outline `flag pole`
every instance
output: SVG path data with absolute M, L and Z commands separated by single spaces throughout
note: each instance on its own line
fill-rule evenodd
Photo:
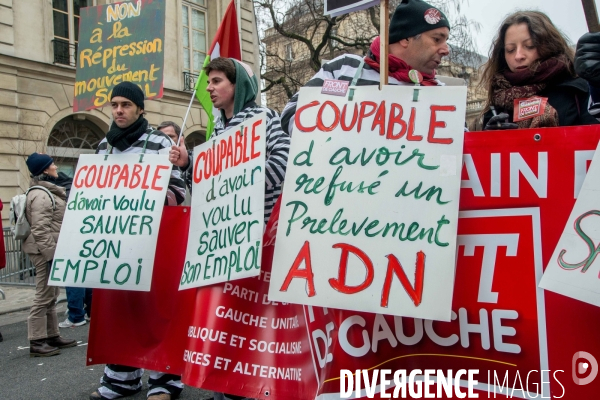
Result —
M 383 89 L 383 86 L 388 84 L 389 64 L 388 66 L 389 40 L 389 0 L 381 0 L 380 7 L 380 89 Z
M 190 112 L 196 92 L 196 88 L 195 86 L 188 106 L 188 107 L 182 123 L 181 129 L 177 142 L 177 146 L 179 146 L 181 142 L 181 138 L 183 134 L 188 116 Z
M 600 31 L 600 25 L 598 19 L 598 15 L 596 6 L 594 0 L 582 0 L 583 7 L 589 32 L 593 33 Z

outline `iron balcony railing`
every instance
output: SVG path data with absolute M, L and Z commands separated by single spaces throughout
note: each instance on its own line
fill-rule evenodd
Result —
M 182 90 L 191 92 L 193 91 L 195 87 L 196 81 L 198 79 L 199 75 L 188 72 L 183 72 L 184 82 L 184 89 Z
M 54 54 L 54 63 L 57 64 L 68 65 L 76 68 L 77 56 L 77 44 L 72 44 L 65 40 L 57 39 L 52 39 Z
M 26 253 L 22 252 L 21 247 L 21 241 L 15 239 L 10 228 L 3 228 L 3 239 L 5 244 L 6 256 L 6 267 L 0 270 L 0 284 L 11 285 L 20 285 L 35 286 L 35 268 Z

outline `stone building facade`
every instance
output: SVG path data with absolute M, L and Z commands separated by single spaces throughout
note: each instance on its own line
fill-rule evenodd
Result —
M 79 154 L 93 153 L 98 142 L 102 139 L 110 124 L 110 106 L 73 114 L 73 106 L 77 40 L 80 8 L 118 2 L 109 0 L 0 0 L 0 197 L 6 206 L 15 194 L 22 193 L 29 185 L 29 175 L 25 162 L 28 155 L 35 151 L 48 153 L 54 157 L 59 169 L 69 174 L 73 173 Z M 158 100 L 146 101 L 146 117 L 153 126 L 167 119 L 181 124 L 188 106 L 195 79 L 230 0 L 164 0 L 166 9 L 164 84 L 164 96 Z M 258 37 L 252 0 L 235 0 L 244 62 L 249 64 L 259 73 Z M 207 118 L 196 99 L 183 131 L 189 146 L 204 141 Z M 1 215 L 6 225 L 8 210 L 7 205 Z

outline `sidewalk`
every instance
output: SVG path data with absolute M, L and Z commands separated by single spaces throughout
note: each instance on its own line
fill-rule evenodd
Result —
M 2 294 L 0 294 L 0 315 L 30 309 L 33 303 L 33 299 L 35 294 L 35 286 L 24 286 L 2 285 L 0 283 L 0 289 L 4 292 L 6 299 L 3 299 Z M 66 292 L 64 288 L 60 288 L 60 294 L 58 299 L 58 303 L 66 301 Z

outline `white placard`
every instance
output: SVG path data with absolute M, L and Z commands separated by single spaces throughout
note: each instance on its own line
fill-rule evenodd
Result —
M 262 238 L 264 227 L 264 214 L 266 122 L 266 113 L 262 113 L 194 148 L 194 171 L 192 193 L 191 216 L 186 258 L 180 284 L 180 290 L 202 286 L 259 275 L 262 252 Z
M 321 95 L 320 88 L 303 88 L 300 93 L 281 207 L 269 295 L 270 300 L 379 313 L 450 321 L 453 290 L 460 176 L 458 160 L 462 159 L 466 94 L 465 87 L 439 87 L 387 86 L 381 91 L 375 86 L 355 87 L 352 101 L 335 96 Z
M 116 155 L 80 155 L 59 237 L 48 285 L 142 291 L 150 291 L 158 231 L 172 167 L 166 154 L 120 154 Z
M 596 150 L 590 166 L 568 221 L 541 280 L 540 287 L 600 307 L 600 260 L 596 257 L 600 251 L 600 153 L 600 145 Z

